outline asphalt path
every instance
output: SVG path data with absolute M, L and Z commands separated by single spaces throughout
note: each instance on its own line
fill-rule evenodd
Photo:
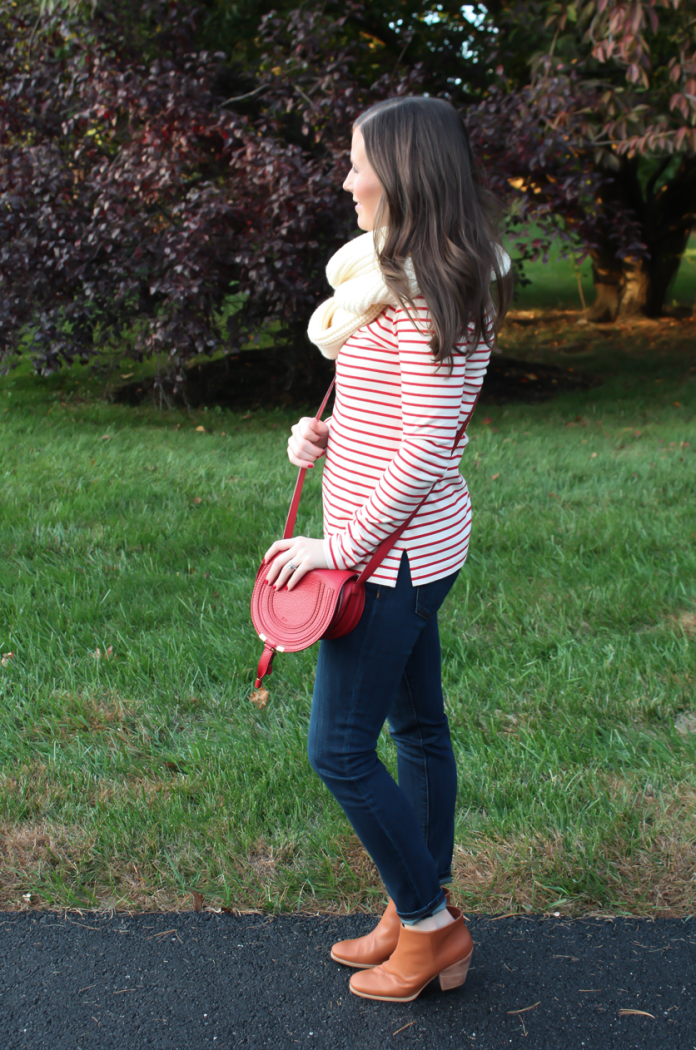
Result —
M 330 946 L 335 940 L 364 933 L 375 923 L 370 917 L 271 916 L 198 913 L 144 915 L 28 912 L 0 913 L 0 1047 L 4 1050 L 108 1050 L 217 1050 L 237 1048 L 292 1050 L 299 1046 L 322 1050 L 423 1047 L 429 1050 L 516 1048 L 523 1050 L 636 1050 L 696 1050 L 696 920 L 504 918 L 473 917 L 469 923 L 476 947 L 466 986 L 443 994 L 434 983 L 412 1004 L 388 1004 L 355 998 L 348 990 L 349 971 L 329 959 Z

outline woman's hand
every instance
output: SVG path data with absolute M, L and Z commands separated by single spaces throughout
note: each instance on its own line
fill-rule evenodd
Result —
M 305 574 L 312 569 L 328 567 L 324 554 L 323 541 L 319 539 L 314 539 L 299 536 L 276 541 L 265 554 L 264 561 L 267 565 L 271 561 L 266 578 L 267 582 L 278 590 L 287 584 L 288 590 L 292 590 L 300 581 Z
M 291 427 L 291 436 L 288 440 L 288 457 L 293 464 L 301 468 L 312 468 L 315 461 L 325 454 L 329 433 L 329 425 L 313 417 L 304 417 Z

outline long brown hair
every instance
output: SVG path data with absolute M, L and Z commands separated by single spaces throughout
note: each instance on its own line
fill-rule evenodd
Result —
M 451 363 L 456 344 L 462 341 L 471 323 L 474 329 L 468 341 L 476 346 L 481 339 L 492 346 L 491 315 L 495 334 L 509 306 L 512 293 L 512 273 L 506 273 L 495 219 L 495 202 L 479 183 L 466 130 L 457 110 L 446 100 L 416 96 L 390 99 L 370 107 L 354 123 L 364 137 L 366 155 L 384 190 L 375 217 L 376 247 L 383 276 L 388 287 L 404 305 L 412 305 L 404 263 L 410 255 L 419 288 L 428 305 L 431 327 L 430 345 L 436 361 Z M 494 310 L 490 293 L 495 280 L 497 304 Z M 383 226 L 387 229 L 385 239 L 376 234 Z

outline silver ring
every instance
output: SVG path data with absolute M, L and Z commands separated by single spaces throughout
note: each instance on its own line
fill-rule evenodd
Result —
M 291 561 L 287 563 L 288 567 L 292 569 L 290 570 L 296 571 L 298 567 Z

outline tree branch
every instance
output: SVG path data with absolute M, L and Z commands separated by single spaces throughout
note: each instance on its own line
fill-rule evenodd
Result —
M 229 98 L 219 105 L 222 107 L 232 103 L 240 102 L 258 95 L 269 89 L 270 85 L 265 84 L 245 94 Z
M 404 45 L 404 35 L 396 32 L 383 24 L 372 15 L 363 17 L 351 13 L 346 20 L 357 28 L 378 40 L 395 58 L 397 66 L 401 61 L 407 47 L 412 43 L 413 36 Z M 457 53 L 453 47 L 448 55 L 441 51 L 429 52 L 421 48 L 418 56 L 420 61 L 430 74 L 440 77 L 447 72 L 448 59 L 451 63 L 454 67 Z M 479 71 L 472 63 L 465 64 L 462 59 L 462 67 L 457 67 L 457 74 L 463 81 L 467 81 L 480 88 L 489 86 L 490 76 L 483 70 Z M 464 65 L 466 70 L 463 76 Z

